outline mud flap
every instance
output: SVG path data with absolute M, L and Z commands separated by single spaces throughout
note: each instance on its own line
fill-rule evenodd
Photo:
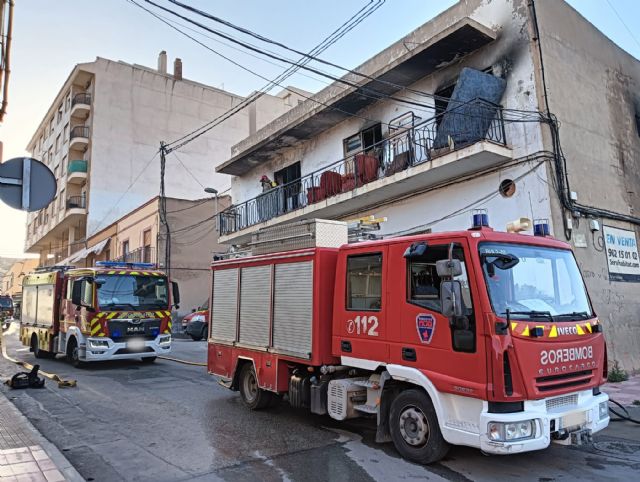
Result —
M 389 426 L 389 417 L 391 404 L 398 392 L 394 386 L 385 387 L 385 383 L 392 378 L 389 373 L 385 371 L 382 374 L 379 382 L 381 390 L 381 399 L 377 417 L 377 427 L 375 441 L 377 443 L 385 443 L 392 442 Z

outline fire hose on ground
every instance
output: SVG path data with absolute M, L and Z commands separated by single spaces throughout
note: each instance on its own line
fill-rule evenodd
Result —
M 6 345 L 4 342 L 4 330 L 0 330 L 0 343 L 2 355 L 5 359 L 11 362 L 23 367 L 28 370 L 33 370 L 34 365 L 24 361 L 16 359 L 8 355 L 6 349 Z M 67 380 L 60 377 L 59 375 L 40 370 L 37 372 L 45 377 L 57 382 L 59 388 L 68 388 L 77 386 L 77 380 Z M 8 379 L 5 383 L 9 383 Z

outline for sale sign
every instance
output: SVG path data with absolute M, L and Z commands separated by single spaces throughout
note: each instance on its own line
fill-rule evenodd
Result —
M 607 226 L 603 226 L 603 231 L 609 271 L 609 277 L 611 281 L 640 282 L 640 260 L 635 232 Z

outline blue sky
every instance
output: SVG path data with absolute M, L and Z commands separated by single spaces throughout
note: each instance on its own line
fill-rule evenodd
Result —
M 88 1 L 84 0 L 30 0 L 16 2 L 11 84 L 8 113 L 0 130 L 0 139 L 4 142 L 4 160 L 26 154 L 24 148 L 75 63 L 91 61 L 97 56 L 155 67 L 158 51 L 167 50 L 170 66 L 176 56 L 182 58 L 184 77 L 244 95 L 262 86 L 264 81 L 228 63 L 172 30 L 125 0 Z M 311 48 L 364 5 L 366 0 L 324 0 L 320 2 L 285 0 L 234 0 L 200 1 L 190 0 L 189 3 L 304 51 Z M 323 58 L 348 67 L 355 67 L 393 42 L 455 3 L 450 0 L 388 0 L 381 8 L 323 54 Z M 636 57 L 640 59 L 640 3 L 636 0 L 569 0 L 570 4 L 616 43 Z M 24 243 L 25 215 L 0 204 L 0 213 L 4 234 L 0 239 L 0 257 L 21 255 Z M 198 38 L 268 78 L 275 77 L 285 66 L 268 63 L 203 37 Z M 313 91 L 322 88 L 326 84 L 299 74 L 289 79 L 290 84 Z

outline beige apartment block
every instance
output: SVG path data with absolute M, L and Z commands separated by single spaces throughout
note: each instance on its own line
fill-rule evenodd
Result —
M 214 119 L 242 101 L 242 96 L 183 78 L 181 59 L 175 59 L 173 73 L 167 73 L 167 56 L 163 51 L 159 56 L 157 69 L 100 58 L 92 62 L 76 64 L 35 131 L 27 147 L 33 157 L 42 161 L 54 172 L 58 183 L 57 197 L 46 209 L 28 215 L 25 250 L 32 253 L 40 253 L 42 264 L 54 264 L 87 247 L 87 239 L 138 207 L 160 191 L 160 160 L 157 154 L 161 141 L 172 141 Z M 166 194 L 175 198 L 196 199 L 203 197 L 202 185 L 224 191 L 231 185 L 228 177 L 214 173 L 210 161 L 227 157 L 230 147 L 296 105 L 303 96 L 295 88 L 274 96 L 265 95 L 251 105 L 174 154 L 167 156 L 166 171 Z

